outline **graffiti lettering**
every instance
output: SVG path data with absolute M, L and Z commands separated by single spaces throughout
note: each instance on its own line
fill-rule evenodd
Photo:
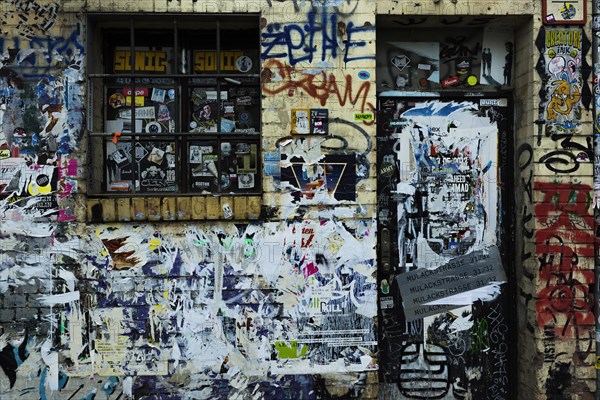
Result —
M 69 67 L 78 69 L 82 68 L 78 59 L 82 57 L 84 53 L 84 45 L 80 42 L 81 34 L 81 28 L 79 23 L 76 28 L 68 37 L 54 36 L 50 36 L 34 37 L 26 40 L 15 37 L 8 39 L 4 37 L 0 37 L 0 52 L 8 54 L 8 50 L 19 50 L 19 53 L 12 62 L 12 64 L 21 67 L 35 67 L 37 74 L 23 73 L 23 77 L 32 77 L 39 76 L 44 70 L 48 70 L 53 67 L 53 63 L 58 62 L 66 63 Z M 6 65 L 10 67 L 11 63 Z
M 266 26 L 266 31 L 261 34 L 263 40 L 261 57 L 263 60 L 285 58 L 293 66 L 302 61 L 313 62 L 320 51 L 320 61 L 325 61 L 327 57 L 336 58 L 338 46 L 342 49 L 345 63 L 357 60 L 372 59 L 376 56 L 351 56 L 351 49 L 366 46 L 367 41 L 356 38 L 363 33 L 375 30 L 374 25 L 368 24 L 357 26 L 351 21 L 346 24 L 339 22 L 337 14 L 329 14 L 325 7 L 318 12 L 314 9 L 308 12 L 306 25 L 288 24 L 273 23 Z M 344 41 L 346 45 L 338 45 Z
M 525 195 L 523 208 L 522 209 L 521 229 L 524 236 L 530 239 L 534 237 L 534 228 L 528 229 L 527 224 L 533 220 L 533 214 L 528 206 L 532 204 L 533 198 L 533 172 L 530 168 L 528 174 L 524 171 L 530 166 L 533 159 L 533 149 L 529 144 L 525 143 L 520 146 L 517 152 L 518 153 L 519 167 L 522 175 L 520 181 Z M 524 261 L 528 259 L 532 256 L 531 252 L 527 252 L 523 245 L 521 256 L 521 261 Z M 535 276 L 525 268 L 523 273 L 531 279 Z M 523 178 L 524 174 L 527 178 Z
M 577 171 L 579 168 L 579 162 L 576 156 L 569 151 L 565 150 L 555 150 L 546 154 L 539 159 L 540 162 L 544 163 L 549 170 L 558 173 L 571 173 Z
M 594 304 L 590 286 L 594 281 L 594 272 L 582 267 L 580 263 L 586 258 L 593 258 L 596 238 L 592 235 L 594 224 L 594 219 L 591 209 L 590 186 L 580 184 L 561 184 L 542 182 L 535 182 L 534 190 L 542 193 L 542 200 L 535 208 L 537 225 L 544 227 L 536 232 L 536 253 L 540 262 L 540 278 L 547 283 L 537 294 L 537 322 L 541 327 L 554 326 L 556 335 L 565 336 L 573 336 L 572 327 L 576 330 L 581 325 L 594 325 L 593 306 Z M 568 244 L 577 242 L 577 246 Z
M 491 328 L 490 333 L 490 343 L 493 348 L 492 353 L 494 362 L 493 363 L 492 384 L 489 389 L 490 398 L 495 399 L 506 399 L 508 394 L 507 388 L 509 383 L 506 369 L 508 348 L 506 341 L 506 334 L 508 331 L 508 327 L 505 322 L 505 318 L 502 312 L 500 305 L 494 305 L 491 309 L 488 315 L 488 321 Z
M 277 60 L 270 60 L 265 62 L 263 74 L 266 71 L 276 70 L 280 78 L 276 81 L 280 83 L 277 87 L 267 82 L 263 82 L 262 92 L 268 95 L 273 95 L 292 90 L 292 94 L 298 89 L 303 91 L 308 95 L 318 100 L 322 106 L 325 106 L 331 97 L 337 98 L 339 105 L 344 106 L 348 103 L 352 105 L 358 105 L 361 113 L 368 111 L 375 112 L 375 107 L 372 103 L 368 101 L 370 93 L 371 84 L 367 81 L 363 81 L 356 91 L 353 87 L 353 77 L 349 74 L 343 78 L 342 89 L 338 85 L 340 79 L 333 74 L 328 74 L 324 71 L 319 74 L 307 74 L 301 73 L 299 79 L 294 76 L 299 73 L 292 67 L 284 64 Z M 369 121 L 364 124 L 371 124 L 375 121 Z

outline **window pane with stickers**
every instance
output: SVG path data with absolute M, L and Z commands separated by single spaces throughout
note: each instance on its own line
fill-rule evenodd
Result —
M 88 120 L 91 166 L 90 193 L 99 195 L 196 194 L 260 194 L 260 130 L 259 21 L 256 15 L 109 16 L 90 16 L 90 58 L 93 62 L 89 69 L 90 114 Z

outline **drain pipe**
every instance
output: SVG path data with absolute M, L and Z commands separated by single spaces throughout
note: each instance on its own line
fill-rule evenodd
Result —
M 593 8 L 592 13 L 592 49 L 593 71 L 593 119 L 594 165 L 594 202 L 595 230 L 596 237 L 600 229 L 600 122 L 600 55 L 600 0 L 593 0 L 592 3 Z M 595 399 L 600 400 L 600 367 L 599 363 L 600 351 L 600 248 L 597 243 L 595 246 L 595 281 L 594 286 L 596 341 L 596 384 Z

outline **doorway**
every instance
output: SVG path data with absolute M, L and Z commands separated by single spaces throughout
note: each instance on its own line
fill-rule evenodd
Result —
M 432 97 L 425 94 L 413 98 L 396 92 L 378 97 L 377 163 L 378 167 L 378 222 L 379 362 L 381 381 L 388 383 L 384 392 L 392 392 L 394 398 L 418 399 L 513 398 L 514 355 L 514 273 L 511 261 L 512 236 L 508 231 L 512 202 L 507 197 L 511 187 L 511 169 L 512 113 L 510 101 L 505 97 Z

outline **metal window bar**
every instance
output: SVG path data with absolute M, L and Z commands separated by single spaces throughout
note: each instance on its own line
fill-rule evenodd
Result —
M 222 113 L 221 106 L 222 98 L 221 93 L 223 73 L 221 69 L 221 18 L 216 18 L 216 51 L 217 73 L 209 74 L 202 74 L 202 78 L 216 78 L 217 100 L 217 132 L 213 135 L 202 135 L 200 138 L 196 132 L 183 132 L 183 122 L 184 114 L 190 112 L 189 105 L 181 101 L 183 85 L 189 91 L 189 86 L 184 78 L 198 77 L 192 70 L 179 69 L 179 29 L 177 16 L 173 15 L 172 24 L 174 35 L 173 47 L 174 57 L 174 73 L 164 74 L 161 78 L 174 79 L 173 85 L 176 93 L 175 99 L 176 115 L 175 121 L 177 129 L 168 136 L 161 139 L 174 141 L 176 146 L 176 159 L 179 165 L 176 178 L 178 194 L 193 194 L 187 174 L 181 173 L 189 167 L 187 157 L 190 140 L 215 140 L 218 147 L 216 151 L 220 156 L 221 143 L 224 142 L 221 117 Z M 90 79 L 99 78 L 103 79 L 104 95 L 106 99 L 107 87 L 106 78 L 112 79 L 125 78 L 129 80 L 132 93 L 130 122 L 131 126 L 131 134 L 127 135 L 122 133 L 122 138 L 131 141 L 132 162 L 135 166 L 135 152 L 136 144 L 141 140 L 146 141 L 147 137 L 141 138 L 139 132 L 135 132 L 135 92 L 138 78 L 144 78 L 135 74 L 135 49 L 136 43 L 135 26 L 135 20 L 132 16 L 129 20 L 130 44 L 130 52 L 129 56 L 130 68 L 129 74 L 116 74 L 104 73 L 87 75 Z M 102 154 L 103 181 L 105 186 L 100 189 L 103 195 L 122 195 L 122 193 L 116 193 L 109 191 L 107 186 L 106 145 L 105 141 L 109 140 L 113 133 L 102 129 L 106 132 L 90 132 L 91 137 L 104 136 Z M 262 151 L 260 144 L 260 129 L 253 133 L 247 133 L 227 134 L 227 141 L 234 141 L 242 139 L 253 139 L 252 143 L 257 141 L 258 154 L 257 165 L 259 162 Z M 248 78 L 257 79 L 260 85 L 260 74 L 233 74 L 227 74 L 227 78 Z M 222 168 L 219 156 L 217 183 L 217 194 L 223 194 L 221 179 Z M 138 169 L 134 169 L 130 194 L 138 194 L 135 183 Z M 262 175 L 259 167 L 256 176 L 260 186 Z M 259 113 L 257 124 L 260 128 L 262 117 Z M 103 111 L 104 121 L 106 121 L 106 106 Z M 261 193 L 258 189 L 249 193 Z M 145 197 L 153 193 L 144 193 Z M 164 193 L 156 193 L 156 195 L 164 195 Z M 188 64 L 191 60 L 185 60 Z M 243 13 L 245 17 L 250 16 Z

